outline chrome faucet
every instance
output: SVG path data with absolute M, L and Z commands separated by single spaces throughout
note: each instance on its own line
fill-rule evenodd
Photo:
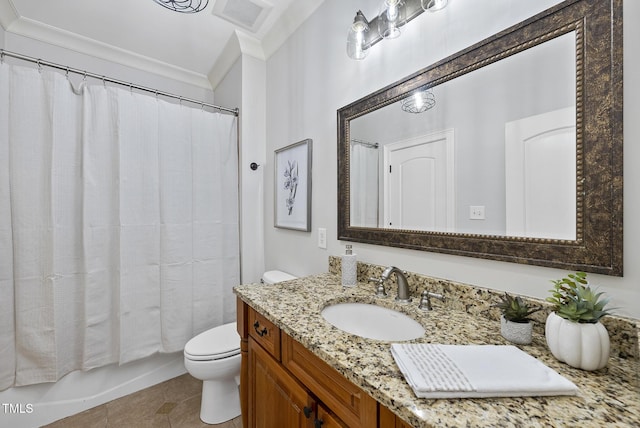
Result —
M 397 296 L 395 300 L 402 303 L 407 303 L 411 302 L 411 299 L 407 280 L 404 272 L 398 268 L 394 266 L 388 266 L 382 274 L 381 279 L 382 282 L 386 281 L 392 273 L 395 273 L 398 287 Z

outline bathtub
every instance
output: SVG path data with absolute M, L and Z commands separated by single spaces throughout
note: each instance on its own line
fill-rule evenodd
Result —
M 120 366 L 112 365 L 85 372 L 77 371 L 68 374 L 55 383 L 48 383 L 12 388 L 0 392 L 0 427 L 31 428 L 41 426 L 105 403 L 112 400 L 173 378 L 186 373 L 182 352 L 170 354 L 159 354 Z

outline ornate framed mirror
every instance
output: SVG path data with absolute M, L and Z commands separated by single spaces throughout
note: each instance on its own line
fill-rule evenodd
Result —
M 622 209 L 623 201 L 622 0 L 568 0 L 338 110 L 338 239 L 343 240 L 621 276 L 623 244 Z

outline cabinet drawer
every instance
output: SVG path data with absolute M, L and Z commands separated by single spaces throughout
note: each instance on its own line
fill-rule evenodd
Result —
M 248 317 L 248 324 L 249 335 L 277 360 L 280 361 L 281 352 L 280 329 L 270 321 L 250 307 L 249 306 Z
M 312 392 L 328 408 L 349 427 L 354 428 L 360 427 L 373 428 L 377 426 L 377 402 L 371 397 L 299 343 L 286 334 L 282 333 L 282 364 Z

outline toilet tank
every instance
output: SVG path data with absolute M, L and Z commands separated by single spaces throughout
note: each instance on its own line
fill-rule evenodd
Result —
M 282 271 L 276 270 L 272 270 L 264 273 L 262 277 L 261 282 L 265 284 L 272 284 L 280 282 L 289 280 L 296 279 L 296 277 L 292 275 Z

